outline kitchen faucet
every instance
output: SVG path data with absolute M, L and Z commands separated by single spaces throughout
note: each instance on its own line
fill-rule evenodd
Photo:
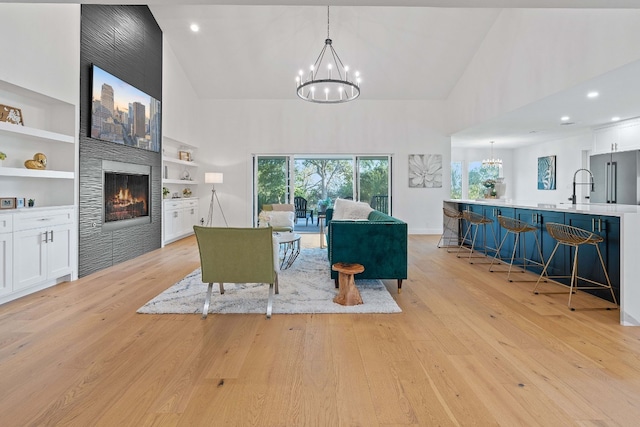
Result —
M 570 199 L 575 206 L 576 202 L 576 185 L 590 185 L 591 187 L 591 192 L 595 191 L 594 190 L 594 178 L 592 173 L 588 169 L 582 168 L 577 170 L 574 174 L 573 179 L 573 193 Z M 590 176 L 590 182 L 576 182 L 576 178 L 577 174 L 581 171 L 586 171 Z

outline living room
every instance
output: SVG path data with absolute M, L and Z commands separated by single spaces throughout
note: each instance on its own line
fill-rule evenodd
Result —
M 31 368 L 45 379 L 49 394 L 29 409 L 35 418 L 7 418 L 10 420 L 70 421 L 83 406 L 102 423 L 126 419 L 120 415 L 137 413 L 132 419 L 142 422 L 144 417 L 125 401 L 140 401 L 144 387 L 154 387 L 146 369 L 177 369 L 181 374 L 163 377 L 162 390 L 155 390 L 148 422 L 177 421 L 187 405 L 189 416 L 179 421 L 206 419 L 207 392 L 215 393 L 217 410 L 225 407 L 224 389 L 236 387 L 232 396 L 261 409 L 237 419 L 260 425 L 261 415 L 268 425 L 354 422 L 364 425 L 399 423 L 427 424 L 433 420 L 419 400 L 439 399 L 446 387 L 446 377 L 437 375 L 437 366 L 417 362 L 422 357 L 439 361 L 458 376 L 466 374 L 479 378 L 462 387 L 477 411 L 472 415 L 449 395 L 435 417 L 447 424 L 471 423 L 474 417 L 492 424 L 501 420 L 534 424 L 535 411 L 528 407 L 521 416 L 500 398 L 522 411 L 526 399 L 505 386 L 497 390 L 486 384 L 518 384 L 516 355 L 497 352 L 511 360 L 508 369 L 493 364 L 490 374 L 480 372 L 479 360 L 489 362 L 493 340 L 474 354 L 473 344 L 466 348 L 471 320 L 462 321 L 450 314 L 459 309 L 455 299 L 466 302 L 474 293 L 490 308 L 489 296 L 500 299 L 523 298 L 512 290 L 498 290 L 500 286 L 482 277 L 489 294 L 477 294 L 478 290 L 456 293 L 449 299 L 442 284 L 433 284 L 433 294 L 417 286 L 437 280 L 464 283 L 464 289 L 476 271 L 468 265 L 451 264 L 444 253 L 432 250 L 442 229 L 442 201 L 449 198 L 451 161 L 483 159 L 489 153 L 488 138 L 466 148 L 464 132 L 562 91 L 640 60 L 634 41 L 640 31 L 638 9 L 466 9 L 468 24 L 475 17 L 483 17 L 474 52 L 445 97 L 378 99 L 363 95 L 359 101 L 325 108 L 298 100 L 292 92 L 275 98 L 200 98 L 201 88 L 191 84 L 178 40 L 171 40 L 165 33 L 161 51 L 163 135 L 197 146 L 198 180 L 204 182 L 204 172 L 224 172 L 224 183 L 216 187 L 231 226 L 251 226 L 256 216 L 253 208 L 253 154 L 384 154 L 393 156 L 393 215 L 407 222 L 413 251 L 409 280 L 400 303 L 411 321 L 407 325 L 390 316 L 349 319 L 317 316 L 272 318 L 276 326 L 264 326 L 262 316 L 214 318 L 214 325 L 180 320 L 178 315 L 157 320 L 133 320 L 140 303 L 126 300 L 144 299 L 168 286 L 155 283 L 159 278 L 174 283 L 198 266 L 192 237 L 157 250 L 163 244 L 160 223 L 151 224 L 141 240 L 152 239 L 119 258 L 112 255 L 119 242 L 103 242 L 90 249 L 101 256 L 81 258 L 71 278 L 80 280 L 63 283 L 44 293 L 46 311 L 39 313 L 38 294 L 6 304 L 2 316 L 5 342 L 22 343 L 35 333 L 30 360 L 41 362 L 41 368 Z M 79 83 L 90 74 L 81 59 L 81 7 L 76 4 L 0 4 L 0 34 L 11 42 L 0 45 L 0 80 L 73 105 L 74 163 L 64 171 L 75 173 L 60 186 L 2 175 L 2 197 L 34 194 L 38 207 L 70 205 L 77 208 L 75 241 L 95 238 L 94 221 L 84 216 L 82 157 L 79 148 L 87 122 L 81 111 L 89 100 Z M 510 198 L 528 191 L 535 158 L 551 149 L 559 154 L 558 191 L 535 195 L 551 201 L 566 200 L 573 172 L 582 166 L 582 151 L 591 148 L 590 130 L 523 148 L 497 148 L 495 153 L 504 160 L 504 175 Z M 557 408 L 547 422 L 581 419 L 580 410 L 589 418 L 624 423 L 638 410 L 621 407 L 622 395 L 637 396 L 637 387 L 622 385 L 613 398 L 595 409 L 588 408 L 595 396 L 581 396 L 566 419 Z M 442 154 L 443 178 L 442 188 L 409 188 L 407 160 L 410 154 Z M 15 375 L 6 377 L 12 399 L 2 399 L 8 413 L 18 397 L 25 399 L 39 393 L 35 381 L 18 368 Z M 119 358 L 115 349 L 126 347 L 121 339 L 137 347 L 137 329 L 163 344 L 141 348 L 135 370 L 124 369 L 128 359 Z M 615 371 L 614 358 L 626 360 L 624 369 L 614 373 L 638 379 L 632 352 L 612 356 L 602 349 L 607 368 Z M 603 330 L 623 335 L 630 341 L 633 332 L 620 332 L 606 314 L 578 315 L 577 319 L 606 324 Z M 345 400 L 353 389 L 362 392 L 367 382 L 371 395 L 348 401 L 359 408 L 352 414 L 333 396 L 339 387 Z M 558 401 L 568 399 L 561 386 L 546 388 L 536 381 L 536 405 L 544 405 L 546 393 Z M 413 383 L 412 373 L 426 368 L 441 388 L 429 389 Z M 594 371 L 597 340 L 607 336 L 601 329 L 580 356 Z M 201 199 L 199 217 L 206 218 L 211 187 L 198 184 L 195 197 Z M 190 393 L 199 388 L 195 401 L 166 384 L 188 378 Z M 39 319 L 58 325 L 58 342 L 45 339 Z M 188 359 L 206 379 L 202 384 L 190 376 L 186 368 L 175 361 Z M 83 335 L 84 328 L 101 328 L 101 319 L 108 319 L 110 335 Z M 111 33 L 121 43 L 137 33 L 124 24 Z M 299 48 L 292 59 L 296 63 L 311 61 L 316 51 Z M 340 366 L 341 357 L 364 358 L 353 372 Z M 597 376 L 580 379 L 561 377 L 573 390 L 581 380 L 596 388 Z M 71 400 L 67 410 L 55 415 L 56 393 Z M 253 341 L 271 365 L 262 364 L 247 351 Z M 278 350 L 269 348 L 275 341 L 280 349 L 289 345 L 298 349 L 278 362 Z M 159 18 L 172 12 L 168 5 L 151 6 L 151 14 Z M 420 334 L 421 322 L 452 325 Z M 52 301 L 67 289 L 68 304 L 76 313 L 65 313 L 65 304 Z M 267 396 L 274 410 L 265 409 L 248 396 Z M 230 349 L 238 362 L 201 345 Z M 82 382 L 89 382 L 88 400 L 76 399 Z M 374 341 L 388 354 L 368 359 L 365 351 L 375 352 Z M 459 270 L 460 276 L 446 276 L 435 264 Z M 25 159 L 12 156 L 3 165 L 17 168 Z M 91 384 L 92 360 L 98 360 L 98 381 Z M 99 396 L 111 374 L 116 385 L 103 396 Z M 49 346 L 55 350 L 54 365 L 43 358 Z M 281 376 L 287 384 L 275 387 L 267 376 Z M 569 364 L 558 353 L 548 358 L 563 367 Z M 394 349 L 394 329 L 401 335 L 401 349 Z M 296 383 L 309 381 L 296 401 Z M 496 314 L 478 308 L 476 320 Z M 66 316 L 74 321 L 64 341 Z M 56 386 L 57 375 L 75 379 Z M 320 408 L 322 398 L 330 407 L 324 417 Z M 576 320 L 566 320 L 575 328 L 588 328 Z M 296 379 L 286 375 L 292 368 L 302 374 Z M 522 338 L 521 330 L 513 330 L 510 340 Z M 517 317 L 520 328 L 526 329 L 525 315 Z M 212 366 L 197 357 L 217 358 Z M 363 67 L 363 94 L 369 82 Z M 144 283 L 144 292 L 126 285 Z M 297 411 L 302 418 L 279 416 Z M 431 340 L 441 343 L 437 349 L 428 348 Z M 248 378 L 257 378 L 254 389 L 248 386 Z M 145 351 L 163 361 L 151 362 Z M 4 357 L 17 350 L 9 344 Z M 160 180 L 153 193 L 160 199 Z M 269 394 L 269 387 L 279 390 L 278 395 Z M 159 169 L 159 153 L 152 164 Z M 331 340 L 344 346 L 343 354 Z M 168 351 L 171 346 L 191 349 Z M 483 337 L 480 327 L 472 332 Z

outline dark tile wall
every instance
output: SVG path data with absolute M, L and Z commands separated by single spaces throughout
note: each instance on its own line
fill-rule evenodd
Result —
M 81 277 L 161 247 L 161 154 L 145 150 L 97 140 L 90 138 L 91 102 L 91 63 L 96 65 L 157 99 L 162 101 L 162 32 L 147 6 L 125 6 L 81 5 L 80 103 L 79 214 L 79 276 Z M 151 223 L 133 226 L 110 232 L 101 232 L 102 214 L 102 160 L 110 160 L 147 165 L 151 166 Z

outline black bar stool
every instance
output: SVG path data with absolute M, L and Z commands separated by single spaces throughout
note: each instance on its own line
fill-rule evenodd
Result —
M 448 252 L 452 252 L 451 248 L 458 248 L 460 245 L 460 235 L 462 216 L 462 212 L 445 207 L 444 206 L 443 211 L 445 219 L 443 232 L 437 245 L 438 248 L 446 247 Z
M 557 292 L 539 292 L 538 288 L 541 279 L 545 273 L 559 246 L 564 245 L 575 248 L 572 264 L 572 272 L 571 276 L 548 276 L 548 278 L 570 278 L 568 306 L 572 311 L 576 309 L 571 306 L 571 300 L 573 293 L 580 289 L 609 289 L 614 303 L 617 305 L 617 301 L 611 285 L 609 277 L 599 247 L 599 243 L 603 242 L 604 238 L 590 231 L 567 225 L 556 223 L 547 223 L 546 226 L 549 233 L 557 242 L 555 247 L 541 274 L 533 290 L 533 294 L 548 293 L 559 293 Z M 606 280 L 606 284 L 582 277 L 577 275 L 579 246 L 586 244 L 595 246 L 604 274 Z M 589 283 L 589 285 L 579 285 L 579 280 Z M 557 282 L 555 282 L 563 286 L 567 285 Z M 603 307 L 608 310 L 613 307 Z
M 537 265 L 544 268 L 544 262 L 540 244 L 536 234 L 537 228 L 523 221 L 516 219 L 497 215 L 498 224 L 507 231 L 504 236 L 489 268 L 489 272 L 506 272 L 508 281 L 513 282 L 510 276 L 514 265 L 514 261 L 521 261 L 521 264 L 515 264 L 519 268 L 519 272 L 524 273 L 526 272 L 527 265 Z M 500 256 L 500 252 L 503 246 L 510 234 L 514 234 L 514 245 L 510 260 L 508 270 L 493 270 L 496 261 L 504 262 Z M 532 259 L 527 259 L 526 248 L 526 233 L 533 232 L 536 247 L 540 261 L 536 261 Z M 522 257 L 515 258 L 516 253 L 521 234 L 523 243 L 523 252 Z M 534 281 L 532 280 L 517 280 L 520 281 Z
M 487 235 L 486 226 L 490 225 L 491 232 L 493 236 L 495 247 L 497 247 L 497 241 L 493 227 L 493 220 L 485 216 L 469 211 L 463 211 L 461 217 L 469 223 L 457 252 L 457 257 L 460 258 L 466 256 L 460 254 L 461 249 L 465 249 L 469 251 L 469 253 L 467 257 L 470 264 L 479 263 L 484 263 L 471 260 L 475 258 L 486 258 L 487 254 L 486 245 L 483 249 L 482 254 L 475 255 L 477 251 L 475 247 L 478 230 L 480 226 L 484 227 L 484 233 L 485 241 Z M 465 243 L 468 237 L 471 237 L 471 234 L 473 234 L 470 247 L 466 247 Z

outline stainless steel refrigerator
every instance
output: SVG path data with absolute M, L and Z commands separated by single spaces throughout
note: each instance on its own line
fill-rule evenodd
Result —
M 596 203 L 611 203 L 637 205 L 640 204 L 640 187 L 638 184 L 640 168 L 639 166 L 640 158 L 640 151 L 631 151 L 627 152 L 616 152 L 608 154 L 595 155 L 590 157 L 590 169 L 594 177 L 594 190 L 590 195 L 591 202 Z

